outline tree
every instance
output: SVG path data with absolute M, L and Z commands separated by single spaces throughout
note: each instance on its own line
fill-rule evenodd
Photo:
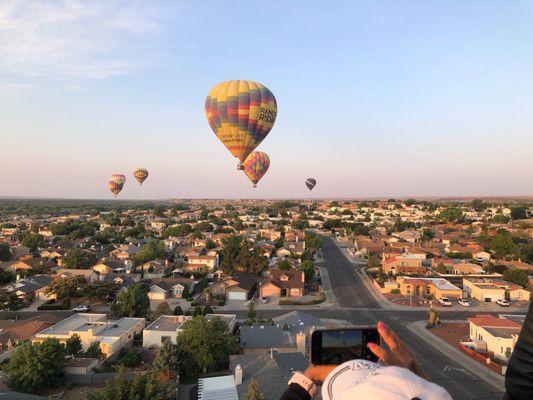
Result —
M 517 248 L 508 232 L 501 230 L 491 239 L 491 249 L 494 251 L 496 258 L 502 259 L 514 253 Z
M 446 208 L 440 212 L 437 216 L 437 220 L 441 222 L 463 222 L 464 220 L 464 214 L 462 210 L 456 207 L 451 206 Z
M 42 245 L 44 240 L 43 236 L 39 234 L 27 232 L 23 234 L 21 242 L 22 245 L 28 247 L 32 253 L 33 252 L 36 251 L 38 247 Z
M 170 304 L 165 301 L 164 301 L 156 305 L 154 312 L 152 314 L 152 319 L 155 319 L 162 315 L 170 315 L 171 313 Z
M 10 261 L 12 257 L 9 244 L 5 242 L 1 242 L 3 243 L 0 243 L 0 261 L 4 262 L 6 261 Z
M 198 316 L 202 316 L 202 308 L 198 306 L 194 308 L 193 315 L 194 317 Z
M 141 265 L 145 263 L 153 260 L 157 258 L 161 258 L 165 252 L 164 247 L 164 243 L 159 240 L 151 240 L 150 242 L 141 248 L 141 250 L 132 257 L 133 261 L 134 261 L 135 265 Z
M 181 367 L 180 362 L 180 357 L 178 345 L 174 344 L 168 339 L 164 340 L 161 346 L 157 348 L 155 358 L 152 364 L 152 368 L 156 371 L 165 374 L 168 379 L 174 372 L 179 373 Z
M 85 357 L 90 358 L 100 358 L 103 354 L 101 350 L 100 344 L 99 340 L 91 343 L 87 349 L 84 354 Z
M 71 269 L 87 269 L 94 265 L 97 259 L 91 255 L 86 251 L 79 249 L 72 249 L 67 252 L 65 259 L 65 267 Z
M 522 219 L 527 219 L 528 217 L 528 210 L 526 207 L 520 206 L 516 206 L 518 207 L 512 207 L 511 210 L 511 217 L 513 220 Z
M 87 394 L 87 400 L 169 400 L 172 398 L 169 393 L 169 389 L 168 385 L 164 384 L 159 380 L 156 372 L 152 370 L 145 374 L 138 372 L 131 381 L 126 378 L 126 371 L 124 367 L 119 367 L 116 374 L 112 380 L 108 380 L 105 387 Z
M 205 305 L 202 311 L 202 315 L 213 314 L 214 312 L 210 305 L 206 305 L 206 307 Z
M 305 277 L 305 281 L 308 282 L 313 279 L 315 272 L 314 265 L 312 261 L 308 260 L 303 260 L 300 266 L 301 271 L 304 272 Z
M 131 286 L 127 289 L 119 293 L 115 300 L 111 306 L 111 311 L 114 316 L 119 317 L 145 317 L 150 307 L 150 301 L 147 294 L 148 290 L 147 286 L 140 283 L 138 283 Z
M 251 300 L 250 302 L 249 300 L 248 308 L 247 317 L 250 322 L 252 322 L 254 321 L 256 316 L 255 305 L 253 300 Z
M 75 334 L 74 333 L 71 337 L 66 340 L 65 345 L 65 351 L 67 355 L 75 355 L 81 352 L 83 348 L 79 335 Z
M 82 286 L 84 285 L 86 281 L 83 277 L 73 277 L 69 278 L 61 278 L 53 280 L 49 285 L 45 292 L 48 295 L 55 295 L 58 299 L 62 299 L 70 297 L 78 297 L 80 294 Z
M 183 311 L 181 307 L 182 306 L 177 305 L 174 309 L 173 311 L 173 315 L 177 316 L 182 315 L 183 315 Z
M 258 382 L 253 378 L 251 378 L 246 396 L 246 400 L 263 400 L 265 399 L 264 395 L 260 389 Z
M 189 290 L 187 287 L 183 287 L 185 288 L 183 289 L 181 297 L 184 299 L 188 299 L 190 295 Z
M 511 269 L 507 269 L 509 270 L 504 271 L 503 276 L 504 280 L 515 283 L 525 288 L 529 287 L 529 281 L 527 271 L 523 270 Z
M 235 339 L 229 331 L 226 323 L 218 318 L 208 320 L 203 317 L 194 317 L 193 319 L 186 322 L 183 327 L 182 331 L 178 334 L 177 341 L 178 346 L 183 355 L 183 359 L 185 363 L 184 367 L 187 371 L 196 372 L 205 372 L 227 367 L 229 356 L 235 349 Z
M 291 268 L 291 263 L 287 260 L 283 259 L 285 260 L 279 261 L 277 265 L 280 270 L 290 270 Z
M 8 364 L 3 369 L 7 384 L 16 391 L 31 393 L 35 393 L 44 388 L 55 387 L 59 386 L 63 382 L 65 363 L 65 350 L 58 340 L 49 338 L 40 343 L 35 343 L 27 342 L 18 347 L 17 351 L 14 352 Z
M 448 272 L 446 265 L 442 263 L 439 263 L 436 268 L 436 271 L 441 274 L 447 274 Z
M 23 300 L 19 297 L 18 297 L 14 291 L 9 291 L 5 289 L 0 289 L 0 310 L 5 311 L 15 311 L 19 309 L 23 304 Z
M 307 231 L 305 234 L 305 247 L 307 251 L 308 251 L 312 254 L 314 254 L 321 248 L 322 244 L 322 240 L 313 232 Z

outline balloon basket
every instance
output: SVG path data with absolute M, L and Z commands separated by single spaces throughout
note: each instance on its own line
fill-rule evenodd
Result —
M 242 163 L 239 162 L 237 166 L 237 170 L 244 170 L 244 168 L 242 164 Z

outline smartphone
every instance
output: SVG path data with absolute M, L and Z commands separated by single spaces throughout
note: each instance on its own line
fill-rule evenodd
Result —
M 378 358 L 368 349 L 367 344 L 372 342 L 380 345 L 380 338 L 376 326 L 357 326 L 353 327 L 339 328 L 330 329 L 318 328 L 311 333 L 311 362 L 315 365 L 337 365 L 355 359 L 363 359 L 377 362 Z

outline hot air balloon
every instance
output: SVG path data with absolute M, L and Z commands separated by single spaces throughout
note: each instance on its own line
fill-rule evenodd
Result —
M 110 179 L 108 183 L 108 189 L 114 194 L 115 198 L 121 191 L 122 190 L 126 180 L 125 176 L 121 174 L 113 174 Z
M 314 188 L 317 182 L 316 183 L 316 179 L 312 178 L 308 178 L 305 182 L 306 185 L 310 191 Z
M 268 169 L 270 164 L 270 159 L 266 153 L 257 151 L 253 151 L 246 159 L 243 164 L 244 171 L 247 176 L 253 183 L 255 189 L 259 180 L 264 176 Z
M 147 169 L 143 168 L 139 168 L 134 171 L 134 176 L 140 185 L 146 180 L 149 174 Z
M 238 169 L 243 169 L 242 164 L 246 158 L 263 140 L 271 130 L 276 119 L 277 111 L 276 99 L 271 91 L 260 83 L 243 80 L 229 80 L 216 85 L 208 94 L 205 105 L 206 117 L 213 131 L 226 148 L 240 161 Z

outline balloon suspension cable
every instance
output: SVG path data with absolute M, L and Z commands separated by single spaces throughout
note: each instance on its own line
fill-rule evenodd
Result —
M 241 162 L 239 162 L 237 166 L 237 170 L 244 170 L 244 168 Z
M 257 184 L 253 184 L 253 188 L 257 188 Z

